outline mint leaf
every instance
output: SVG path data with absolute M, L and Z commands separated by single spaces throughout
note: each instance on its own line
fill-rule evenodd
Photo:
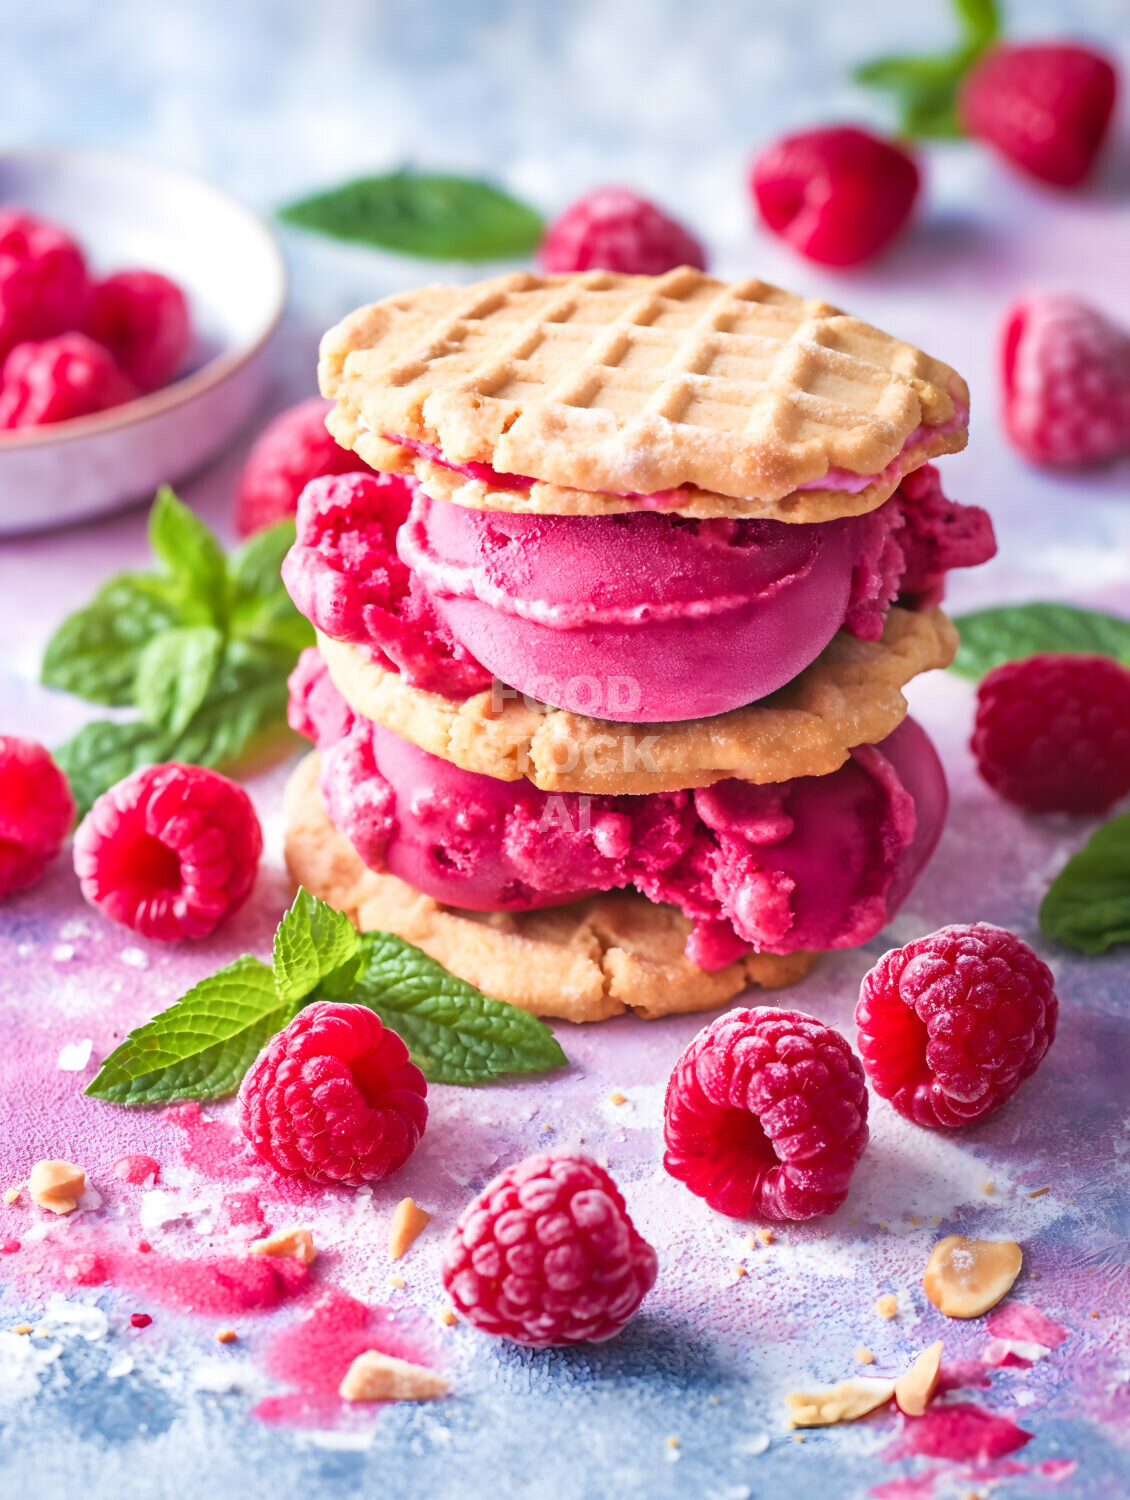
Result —
M 540 1072 L 566 1065 L 567 1058 L 550 1030 L 535 1017 L 511 1005 L 483 995 L 416 948 L 391 934 L 372 931 L 361 936 L 362 963 L 349 1001 L 370 1006 L 390 1028 L 399 1034 L 430 1083 L 477 1084 L 507 1073 Z
M 87 725 L 53 752 L 55 760 L 68 779 L 76 805 L 77 818 L 81 819 L 103 792 L 138 768 L 169 758 L 165 751 L 170 741 L 167 733 L 141 721 L 127 722 L 100 720 Z
M 314 896 L 304 888 L 300 888 L 290 909 L 284 916 L 275 935 L 272 960 L 276 987 L 281 1000 L 298 1001 L 309 995 L 322 981 L 331 981 L 323 989 L 345 995 L 355 977 L 361 941 L 349 918 Z
M 960 647 L 952 669 L 975 680 L 1004 662 L 1043 653 L 1056 652 L 1107 655 L 1130 665 L 1130 619 L 1056 602 L 1035 602 L 1026 604 L 985 609 L 954 619 L 960 634 Z
M 198 983 L 170 1008 L 132 1032 L 104 1062 L 85 1094 L 115 1103 L 132 1105 L 218 1098 L 235 1091 L 266 1041 L 292 1019 L 296 1006 L 279 998 L 270 966 L 246 954 L 222 970 Z
M 291 204 L 280 211 L 282 220 L 341 239 L 358 241 L 408 255 L 441 260 L 481 261 L 522 257 L 532 253 L 540 239 L 544 224 L 536 212 L 489 183 L 460 176 L 403 171 L 360 179 Z
M 295 540 L 294 519 L 288 519 L 255 535 L 232 555 L 229 562 L 231 593 L 230 629 L 233 634 L 256 643 L 297 654 L 314 643 L 313 627 L 296 609 L 282 581 L 280 571 L 283 559 Z
M 144 720 L 177 736 L 185 729 L 205 698 L 223 652 L 224 637 L 215 627 L 202 625 L 168 629 L 152 639 L 140 656 L 133 698 Z
M 205 622 L 224 626 L 227 612 L 227 567 L 224 552 L 215 536 L 202 520 L 180 501 L 167 485 L 157 493 L 149 518 L 149 538 L 154 553 L 183 591 L 185 598 L 205 611 Z
M 998 6 L 991 0 L 954 0 L 954 8 L 961 32 L 961 41 L 951 50 L 935 55 L 902 55 L 880 58 L 857 67 L 852 74 L 856 82 L 891 93 L 898 107 L 901 133 L 914 139 L 951 138 L 962 135 L 956 104 L 961 82 L 974 63 L 1000 34 L 1001 22 Z
M 1073 855 L 1047 891 L 1039 910 L 1039 926 L 1047 936 L 1089 954 L 1098 954 L 1114 944 L 1130 942 L 1130 812 L 1114 819 L 1098 829 L 1083 848 Z
M 162 632 L 182 623 L 181 611 L 166 580 L 138 573 L 121 573 L 100 588 L 90 605 L 68 616 L 50 638 L 41 667 L 41 682 L 46 686 L 64 689 L 96 703 L 119 706 L 131 703 L 140 656 L 147 645 Z

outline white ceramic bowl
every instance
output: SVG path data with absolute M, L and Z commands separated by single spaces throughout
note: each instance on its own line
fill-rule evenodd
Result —
M 79 240 L 96 275 L 138 266 L 161 271 L 179 282 L 189 299 L 195 339 L 185 374 L 166 387 L 103 413 L 43 427 L 0 433 L 0 534 L 65 525 L 152 495 L 162 483 L 177 483 L 223 448 L 259 402 L 268 376 L 268 344 L 284 309 L 287 280 L 277 242 L 262 221 L 230 197 L 196 176 L 140 159 L 87 150 L 33 151 L 0 152 L 0 205 L 22 207 L 60 223 Z

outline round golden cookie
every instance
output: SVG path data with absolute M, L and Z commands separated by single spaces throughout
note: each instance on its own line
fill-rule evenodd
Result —
M 357 310 L 323 337 L 319 369 L 321 389 L 338 404 L 327 422 L 336 439 L 379 469 L 417 473 L 430 494 L 479 508 L 571 515 L 636 510 L 646 496 L 676 515 L 758 517 L 807 523 L 863 513 L 883 503 L 907 472 L 966 443 L 969 399 L 966 384 L 949 366 L 822 301 L 807 300 L 756 279 L 729 285 L 685 266 L 660 276 L 629 276 L 600 271 L 548 277 L 519 272 L 469 286 L 428 286 Z M 453 474 L 411 445 L 437 448 L 450 464 L 490 464 L 499 477 L 489 482 Z M 506 482 L 514 474 L 533 478 L 530 487 Z
M 771 990 L 798 982 L 814 964 L 817 954 L 751 955 L 719 971 L 699 971 L 682 952 L 691 924 L 673 907 L 657 905 L 633 892 L 607 893 L 585 901 L 529 913 L 478 913 L 444 906 L 393 876 L 368 870 L 347 838 L 329 822 L 317 784 L 317 756 L 305 756 L 290 778 L 285 795 L 285 855 L 292 879 L 349 916 L 359 929 L 389 931 L 422 949 L 448 970 L 485 993 L 537 1015 L 579 1022 L 601 1020 L 631 1011 L 649 1020 L 673 1013 L 717 1009 L 752 984 Z
M 881 641 L 867 642 L 841 631 L 816 661 L 783 688 L 755 704 L 716 717 L 669 723 L 630 724 L 594 719 L 537 704 L 499 685 L 459 702 L 409 686 L 400 675 L 377 666 L 362 648 L 317 637 L 331 679 L 353 710 L 425 750 L 468 770 L 510 781 L 525 776 L 543 791 L 599 794 L 636 794 L 693 788 L 732 776 L 760 784 L 834 772 L 844 763 L 854 745 L 880 742 L 898 726 L 908 710 L 901 688 L 921 672 L 949 665 L 957 651 L 957 630 L 940 610 L 922 614 L 891 608 Z

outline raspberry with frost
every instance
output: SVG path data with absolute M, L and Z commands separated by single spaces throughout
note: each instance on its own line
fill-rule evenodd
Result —
M 459 1313 L 478 1329 L 535 1348 L 609 1340 L 630 1320 L 657 1277 L 656 1253 L 635 1229 L 618 1188 L 606 1171 L 580 1153 L 538 1153 L 500 1173 L 463 1211 L 447 1245 L 443 1268 L 443 1282 Z
M 307 1007 L 265 1047 L 246 1076 L 239 1093 L 240 1122 L 244 1136 L 259 1156 L 281 1172 L 322 1183 L 355 1186 L 383 1179 L 403 1165 L 416 1147 L 427 1123 L 426 1084 L 422 1073 L 409 1059 L 405 1043 L 366 1006 L 319 1001 Z
M 372 471 L 356 454 L 340 446 L 326 428 L 324 419 L 334 404 L 316 396 L 287 409 L 265 429 L 250 451 L 238 483 L 235 523 L 238 533 L 244 537 L 295 514 L 300 494 L 310 481 L 328 476 Z
M 667 1087 L 664 1125 L 666 1170 L 717 1211 L 732 1217 L 798 1220 L 835 1211 L 846 1198 L 850 1179 L 868 1141 L 868 1102 L 863 1067 L 843 1037 L 820 1021 L 801 1013 L 765 1007 L 730 1011 L 700 1031 L 676 1063 Z
M 566 273 L 598 269 L 627 274 L 659 275 L 683 265 L 705 270 L 707 260 L 702 245 L 679 223 L 652 202 L 627 188 L 604 187 L 595 189 L 573 204 L 548 228 L 539 253 L 541 268 L 548 273 Z
M 246 901 L 253 885 L 263 845 L 260 824 L 247 794 L 241 786 L 211 769 L 173 762 L 137 770 L 99 797 L 74 836 L 74 864 L 86 899 L 110 917 L 148 938 L 165 941 L 205 937 Z

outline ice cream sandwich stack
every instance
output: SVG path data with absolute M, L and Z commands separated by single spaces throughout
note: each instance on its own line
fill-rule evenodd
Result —
M 945 498 L 932 460 L 966 444 L 968 389 L 950 367 L 856 319 L 756 280 L 727 285 L 686 267 L 659 277 L 510 275 L 467 287 L 428 286 L 358 310 L 324 337 L 319 372 L 334 437 L 358 455 L 358 473 L 313 481 L 300 499 L 297 541 L 283 568 L 288 589 L 319 635 L 292 678 L 291 722 L 316 744 L 288 789 L 287 856 L 293 875 L 367 927 L 395 931 L 486 992 L 541 1014 L 579 1020 L 716 1007 L 750 984 L 776 988 L 800 978 L 819 952 L 868 942 L 898 909 L 933 853 L 946 812 L 946 780 L 927 734 L 906 715 L 906 682 L 953 659 L 957 636 L 939 606 L 948 569 L 982 563 L 995 549 L 988 515 Z

